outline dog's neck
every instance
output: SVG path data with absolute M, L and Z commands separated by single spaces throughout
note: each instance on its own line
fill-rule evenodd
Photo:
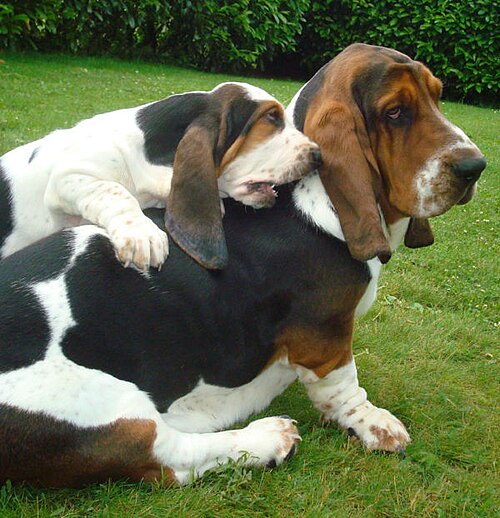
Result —
M 325 190 L 317 171 L 315 171 L 304 178 L 295 186 L 293 194 L 294 203 L 299 212 L 309 221 L 325 232 L 341 240 L 345 241 L 338 215 L 330 199 Z M 383 227 L 392 250 L 396 249 L 404 239 L 405 233 L 409 223 L 409 218 L 399 218 L 387 224 L 384 215 L 384 211 L 380 208 L 380 213 Z

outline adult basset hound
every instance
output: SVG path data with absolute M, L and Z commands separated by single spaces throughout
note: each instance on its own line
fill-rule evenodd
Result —
M 484 157 L 466 135 L 443 116 L 438 104 L 443 84 L 424 65 L 393 49 L 363 44 L 352 44 L 318 71 L 314 77 L 299 90 L 287 109 L 297 127 L 321 146 L 323 164 L 319 170 L 321 179 L 338 215 L 342 232 L 353 257 L 363 262 L 377 256 L 384 264 L 392 254 L 391 238 L 395 228 L 405 227 L 405 244 L 411 248 L 432 244 L 433 236 L 427 218 L 443 214 L 452 204 L 469 202 L 475 191 L 475 183 L 486 164 Z M 399 236 L 394 236 L 394 242 L 399 243 Z
M 227 260 L 222 229 L 219 197 L 232 197 L 255 208 L 272 206 L 275 198 L 272 186 L 298 179 L 318 165 L 320 156 L 315 145 L 293 127 L 284 115 L 283 106 L 264 90 L 245 83 L 224 83 L 209 92 L 188 92 L 138 107 L 101 114 L 81 122 L 71 129 L 58 130 L 41 139 L 13 150 L 0 158 L 0 257 L 4 257 L 37 240 L 65 227 L 91 222 L 107 230 L 120 260 L 127 265 L 131 263 L 140 269 L 161 266 L 168 254 L 167 235 L 142 214 L 142 208 L 163 207 L 168 197 L 166 224 L 171 234 L 187 252 L 208 268 L 222 268 Z M 203 234 L 191 236 L 190 232 L 198 221 L 204 222 Z
M 248 465 L 278 465 L 294 453 L 299 436 L 294 421 L 286 417 L 267 417 L 235 431 L 226 428 L 264 408 L 298 377 L 325 421 L 336 422 L 369 449 L 400 451 L 411 440 L 403 424 L 387 410 L 373 406 L 358 383 L 352 351 L 353 318 L 367 310 L 374 301 L 381 263 L 408 232 L 410 217 L 425 218 L 469 200 L 485 160 L 475 145 L 437 110 L 438 82 L 425 67 L 394 51 L 354 45 L 341 54 L 301 90 L 291 109 L 298 126 L 304 118 L 306 131 L 314 132 L 317 124 L 323 154 L 340 158 L 292 186 L 282 186 L 274 208 L 250 213 L 240 204 L 227 199 L 223 223 L 229 258 L 226 270 L 206 270 L 173 245 L 165 268 L 144 273 L 119 266 L 109 236 L 97 226 L 83 226 L 59 232 L 3 260 L 0 271 L 0 480 L 25 481 L 48 486 L 76 486 L 110 477 L 152 480 L 160 477 L 181 484 L 226 460 L 242 457 Z M 342 192 L 345 173 L 356 192 L 345 192 L 359 225 L 344 225 L 342 208 L 334 209 L 335 197 Z M 381 225 L 382 234 L 369 251 L 370 240 L 349 243 L 354 230 L 370 228 Z M 332 109 L 320 118 L 331 97 L 339 99 L 340 128 L 334 122 Z M 330 151 L 325 127 L 347 144 Z M 342 71 L 357 69 L 352 88 L 347 88 L 344 74 L 336 75 L 338 63 Z M 367 80 L 356 101 L 349 96 L 358 78 Z M 148 214 L 159 227 L 163 225 L 163 212 L 152 208 Z M 391 166 L 393 158 L 405 167 L 398 178 Z M 365 262 L 352 258 L 352 251 L 366 255 Z M 377 219 L 365 208 L 373 200 Z

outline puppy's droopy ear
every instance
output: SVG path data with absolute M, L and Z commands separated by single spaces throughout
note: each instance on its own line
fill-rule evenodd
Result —
M 223 269 L 227 264 L 228 256 L 222 223 L 222 217 L 217 182 L 216 166 L 214 160 L 214 151 L 218 137 L 218 129 L 213 125 L 207 124 L 203 121 L 194 121 L 186 131 L 177 148 L 174 161 L 171 190 L 166 202 L 165 224 L 169 233 L 179 247 L 201 265 L 209 269 Z

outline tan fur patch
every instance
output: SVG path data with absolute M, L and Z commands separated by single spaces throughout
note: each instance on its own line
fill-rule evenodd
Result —
M 270 100 L 260 102 L 258 108 L 249 121 L 249 128 L 244 135 L 238 137 L 224 155 L 218 170 L 218 175 L 222 174 L 226 167 L 238 157 L 250 151 L 255 148 L 266 140 L 272 137 L 279 129 L 269 121 L 265 120 L 264 116 L 271 111 L 276 110 L 283 116 L 283 108 L 279 103 Z
M 354 311 L 366 288 L 366 283 L 356 283 L 348 276 L 344 279 L 346 284 L 340 288 L 337 284 L 330 286 L 327 281 L 329 276 L 325 273 L 325 282 L 304 301 L 306 311 L 313 307 L 313 314 L 309 314 L 304 320 L 283 329 L 276 338 L 275 343 L 276 356 L 285 355 L 290 363 L 298 365 L 314 371 L 317 376 L 323 377 L 333 370 L 349 363 L 352 359 L 352 336 L 354 321 Z M 308 323 L 313 321 L 317 324 Z
M 351 347 L 353 322 L 352 317 L 342 322 L 338 320 L 335 333 L 330 336 L 327 336 L 315 329 L 304 327 L 296 327 L 285 329 L 277 339 L 276 344 L 287 352 L 289 362 L 313 370 L 317 376 L 322 377 L 326 375 L 334 369 L 338 368 L 350 362 L 352 358 L 352 351 Z
M 120 419 L 106 426 L 80 428 L 70 423 L 40 414 L 29 413 L 12 408 L 3 410 L 9 417 L 0 433 L 0 454 L 2 461 L 0 468 L 0 484 L 9 478 L 13 483 L 25 481 L 37 486 L 48 487 L 79 487 L 97 482 L 103 482 L 109 479 L 129 479 L 135 481 L 143 480 L 147 481 L 160 480 L 169 484 L 176 482 L 174 474 L 168 466 L 161 466 L 153 455 L 153 447 L 156 436 L 156 424 L 153 420 L 135 419 Z M 22 430 L 23 442 L 19 442 L 19 434 Z
M 401 444 L 406 444 L 407 441 L 405 436 L 401 434 L 396 434 L 394 435 L 388 430 L 379 427 L 375 425 L 371 425 L 369 428 L 370 432 L 376 437 L 377 437 L 378 443 L 374 449 L 377 449 L 387 451 L 394 451 Z

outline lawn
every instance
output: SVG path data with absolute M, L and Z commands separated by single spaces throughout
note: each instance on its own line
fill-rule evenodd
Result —
M 406 424 L 413 439 L 405 458 L 368 452 L 347 442 L 345 434 L 334 427 L 323 428 L 302 387 L 295 383 L 262 415 L 288 414 L 297 419 L 303 440 L 298 453 L 289 463 L 273 471 L 250 470 L 237 465 L 209 475 L 190 487 L 168 489 L 157 485 L 110 483 L 79 490 L 38 490 L 28 487 L 0 487 L 0 517 L 11 518 L 42 516 L 190 516 L 329 516 L 396 517 L 433 516 L 498 516 L 500 499 L 497 473 L 499 424 L 498 398 L 499 364 L 499 265 L 498 216 L 500 185 L 500 111 L 445 102 L 442 111 L 478 144 L 489 161 L 476 197 L 470 204 L 455 208 L 433 222 L 437 244 L 422 250 L 400 249 L 383 271 L 377 303 L 356 327 L 354 348 L 361 382 L 373 403 L 390 410 Z M 97 113 L 140 104 L 187 90 L 209 90 L 221 81 L 244 78 L 203 73 L 174 67 L 100 59 L 8 54 L 0 54 L 0 154 L 39 137 L 56 128 L 69 126 L 81 119 Z M 256 79 L 251 80 L 287 104 L 300 85 L 292 81 Z

